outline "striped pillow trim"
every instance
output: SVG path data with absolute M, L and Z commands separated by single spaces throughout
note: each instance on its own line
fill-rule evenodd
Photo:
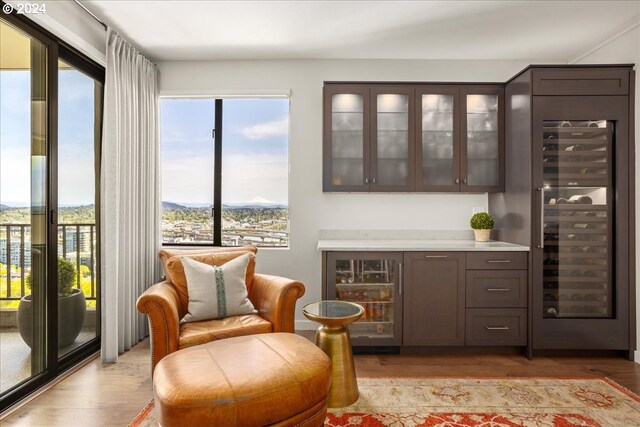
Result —
M 219 318 L 227 317 L 227 304 L 225 290 L 225 285 L 224 276 L 222 268 L 218 267 L 214 267 L 215 273 L 215 282 L 217 298 L 217 314 Z

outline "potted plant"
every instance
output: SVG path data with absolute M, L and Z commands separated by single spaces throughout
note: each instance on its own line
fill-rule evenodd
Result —
M 73 288 L 73 284 L 76 282 L 77 274 L 74 264 L 67 259 L 59 258 L 57 267 L 58 275 L 58 347 L 62 348 L 72 344 L 78 336 L 83 326 L 86 313 L 86 305 L 84 293 L 81 289 Z M 32 295 L 25 295 L 20 301 L 17 312 L 17 322 L 20 335 L 28 346 L 32 348 L 33 338 L 33 318 Z M 31 273 L 26 278 L 26 285 L 31 288 Z
M 475 236 L 475 240 L 479 242 L 484 242 L 489 241 L 490 237 L 490 232 L 494 225 L 494 220 L 492 216 L 488 213 L 484 212 L 480 212 L 473 215 L 470 220 L 470 225 L 474 232 Z

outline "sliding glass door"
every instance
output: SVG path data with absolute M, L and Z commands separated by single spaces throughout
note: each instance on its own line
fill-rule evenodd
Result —
M 98 194 L 104 70 L 21 17 L 7 15 L 0 17 L 0 402 L 0 412 L 52 379 L 63 371 L 99 349 L 100 317 Z
M 58 60 L 58 123 L 57 154 L 57 181 L 58 209 L 57 214 L 58 296 L 58 356 L 62 357 L 99 335 L 99 296 L 98 253 L 96 221 L 97 191 L 97 176 L 101 129 L 103 87 L 102 83 L 64 60 Z M 61 57 L 66 56 L 63 49 Z
M 0 21 L 0 118 L 0 329 L 0 392 L 3 393 L 43 373 L 48 368 L 46 343 L 47 289 L 47 183 L 48 144 L 47 119 L 48 115 L 47 68 L 48 47 L 42 42 L 4 21 Z

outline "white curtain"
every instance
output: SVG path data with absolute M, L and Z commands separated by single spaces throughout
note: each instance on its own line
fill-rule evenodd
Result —
M 103 362 L 115 362 L 119 354 L 129 349 L 146 336 L 147 323 L 145 318 L 136 310 L 136 300 L 140 294 L 160 278 L 160 267 L 157 252 L 160 245 L 161 217 L 159 190 L 160 174 L 160 160 L 158 118 L 158 72 L 155 66 L 115 32 L 109 29 L 107 36 L 105 98 L 101 177 L 101 203 L 100 216 L 101 234 L 102 340 L 101 353 Z

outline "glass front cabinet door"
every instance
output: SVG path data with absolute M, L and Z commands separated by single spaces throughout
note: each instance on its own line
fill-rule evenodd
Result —
M 323 121 L 324 125 L 323 164 L 323 191 L 369 191 L 370 176 L 369 163 L 369 89 L 366 85 L 335 85 L 325 86 L 324 95 Z
M 387 192 L 392 191 L 411 191 L 414 187 L 414 169 L 415 165 L 413 161 L 414 143 L 414 116 L 413 112 L 414 98 L 414 89 L 410 87 L 376 87 L 371 88 L 372 133 L 371 138 L 371 153 L 370 175 L 371 191 Z
M 401 324 L 402 315 L 401 286 L 402 253 L 384 252 L 327 252 L 326 257 L 326 266 L 327 270 L 326 279 L 326 299 L 347 301 L 362 305 L 364 313 L 360 320 L 348 325 L 350 332 L 352 344 L 356 346 L 400 346 L 402 341 Z
M 504 90 L 501 86 L 487 85 L 471 85 L 462 87 L 460 91 L 461 126 L 460 130 L 461 136 L 461 192 L 491 192 L 504 191 L 504 165 L 503 161 L 504 145 Z
M 418 191 L 459 191 L 461 183 L 459 157 L 460 151 L 459 114 L 459 86 L 434 85 L 432 86 L 422 86 L 417 89 L 416 99 L 418 115 L 417 120 L 417 137 L 416 152 L 417 174 L 416 187 Z

